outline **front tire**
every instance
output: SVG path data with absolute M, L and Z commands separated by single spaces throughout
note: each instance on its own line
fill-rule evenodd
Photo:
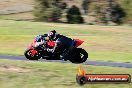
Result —
M 32 49 L 28 49 L 26 50 L 25 50 L 24 54 L 27 59 L 32 60 L 37 60 L 41 58 L 41 57 L 40 53 L 36 52 L 38 53 L 33 56 L 31 54 Z

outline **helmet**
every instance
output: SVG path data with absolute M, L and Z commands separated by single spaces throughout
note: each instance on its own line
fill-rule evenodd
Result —
M 53 31 L 50 31 L 48 35 L 50 39 L 55 40 L 57 33 L 55 30 L 51 30 Z

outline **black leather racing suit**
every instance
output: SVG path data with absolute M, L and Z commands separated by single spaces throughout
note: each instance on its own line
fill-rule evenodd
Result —
M 56 43 L 54 48 L 53 49 L 53 53 L 61 52 L 60 55 L 61 53 L 60 58 L 65 60 L 67 55 L 70 53 L 70 50 L 71 52 L 74 47 L 74 43 L 75 44 L 74 40 L 72 40 L 72 39 L 65 36 L 61 35 L 58 34 L 56 37 Z

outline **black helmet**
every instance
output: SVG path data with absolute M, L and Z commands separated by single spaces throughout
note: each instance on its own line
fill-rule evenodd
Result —
M 55 30 L 51 30 L 53 31 L 50 31 L 48 35 L 50 38 L 50 39 L 54 40 L 56 38 L 57 32 Z

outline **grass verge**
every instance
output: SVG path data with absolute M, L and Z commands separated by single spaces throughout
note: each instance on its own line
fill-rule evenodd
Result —
M 75 77 L 78 71 L 78 69 L 79 65 L 75 64 L 65 63 L 45 62 L 41 62 L 25 61 L 20 61 L 6 60 L 2 60 L 1 58 L 0 63 L 0 80 L 1 88 L 63 88 L 85 88 L 106 88 L 107 85 L 107 88 L 131 88 L 132 84 L 90 84 L 82 86 L 79 86 L 76 82 Z M 84 67 L 87 72 L 87 73 L 92 74 L 90 73 L 104 74 L 108 74 L 112 73 L 119 74 L 123 73 L 126 74 L 131 74 L 132 76 L 132 69 L 130 68 L 121 68 L 115 67 L 97 66 L 93 66 L 86 65 L 82 66 Z

